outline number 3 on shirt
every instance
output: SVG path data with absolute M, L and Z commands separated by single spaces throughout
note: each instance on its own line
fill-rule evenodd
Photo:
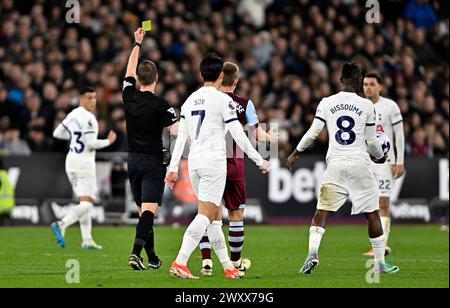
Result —
M 195 139 L 199 139 L 198 138 L 202 124 L 204 120 L 206 112 L 204 111 L 206 110 L 195 110 L 197 111 L 192 111 L 192 116 L 198 116 L 200 117 L 197 128 L 196 132 L 196 136 Z
M 354 131 L 352 130 L 355 126 L 355 121 L 352 117 L 348 116 L 342 116 L 337 119 L 337 127 L 340 129 L 336 132 L 335 137 L 336 141 L 341 145 L 350 145 L 354 143 L 356 139 L 356 135 Z M 344 126 L 344 122 L 347 122 L 348 124 L 345 128 Z M 344 133 L 346 136 L 347 134 L 346 139 L 344 139 Z
M 75 147 L 74 150 L 77 154 L 79 154 L 83 152 L 85 148 L 85 146 L 83 142 L 81 140 L 82 134 L 83 136 L 82 132 L 74 132 L 74 134 L 76 137 L 76 142 L 79 147 Z

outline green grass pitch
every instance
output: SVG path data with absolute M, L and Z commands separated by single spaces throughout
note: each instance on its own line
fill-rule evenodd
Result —
M 187 281 L 171 277 L 168 272 L 171 263 L 175 257 L 181 244 L 184 228 L 156 227 L 156 249 L 163 262 L 162 269 L 155 271 L 133 272 L 127 267 L 127 261 L 134 235 L 134 227 L 103 227 L 93 228 L 96 241 L 104 246 L 104 251 L 85 251 L 80 248 L 80 233 L 78 228 L 71 228 L 66 235 L 67 248 L 61 249 L 57 247 L 50 228 L 0 228 L 0 287 L 92 287 L 107 288 L 111 287 L 186 288 L 271 288 L 283 287 L 292 288 L 329 287 L 449 287 L 449 242 L 448 233 L 441 232 L 438 225 L 418 226 L 394 226 L 390 244 L 395 251 L 388 261 L 401 267 L 400 273 L 394 276 L 382 277 L 379 284 L 367 284 L 366 279 L 366 258 L 361 254 L 370 247 L 365 226 L 329 226 L 322 242 L 320 253 L 321 264 L 312 276 L 300 276 L 298 272 L 306 254 L 308 239 L 308 228 L 304 226 L 293 227 L 259 226 L 247 227 L 244 255 L 252 260 L 253 266 L 244 279 L 237 281 L 228 281 L 224 279 L 220 264 L 215 259 L 215 273 L 213 277 L 192 281 Z M 66 262 L 70 259 L 77 259 L 80 265 L 80 284 L 66 284 Z M 200 254 L 197 249 L 188 265 L 194 274 L 199 273 L 201 262 Z

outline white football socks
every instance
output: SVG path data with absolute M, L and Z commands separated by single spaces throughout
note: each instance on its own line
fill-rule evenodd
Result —
M 89 212 L 91 207 L 92 207 L 92 204 L 88 202 L 82 202 L 78 205 L 73 207 L 68 213 L 61 221 L 60 227 L 64 230 L 66 229 L 78 221 L 84 215 Z
M 389 236 L 391 229 L 391 218 L 389 217 L 380 217 L 384 234 L 385 238 L 385 243 L 387 247 L 388 245 Z
M 376 267 L 381 264 L 385 264 L 385 236 L 383 235 L 379 237 L 374 239 L 369 239 L 372 245 L 372 246 L 374 253 L 374 257 L 375 265 Z
M 319 249 L 322 238 L 325 233 L 326 230 L 324 228 L 316 226 L 312 226 L 310 227 L 309 246 L 309 252 L 315 251 L 316 253 Z
M 82 237 L 83 243 L 88 245 L 92 244 L 92 223 L 90 210 L 88 210 L 85 214 L 81 216 L 79 220 L 80 224 L 80 228 Z
M 198 214 L 189 226 L 186 231 L 183 238 L 183 242 L 177 258 L 175 262 L 179 265 L 186 266 L 189 259 L 194 250 L 196 249 L 200 242 L 208 227 L 211 223 L 207 217 L 203 215 Z
M 224 269 L 234 269 L 234 266 L 230 259 L 226 243 L 225 236 L 223 232 L 222 225 L 223 225 L 222 221 L 213 221 L 211 225 L 207 229 L 208 235 L 211 245 Z

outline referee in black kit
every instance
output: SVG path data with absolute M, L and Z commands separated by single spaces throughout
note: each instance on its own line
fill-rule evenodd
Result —
M 164 181 L 166 169 L 163 151 L 162 132 L 165 127 L 175 136 L 178 129 L 178 120 L 174 109 L 163 99 L 158 97 L 154 94 L 158 78 L 157 68 L 153 62 L 147 60 L 142 62 L 137 67 L 140 50 L 145 34 L 144 29 L 140 28 L 134 34 L 135 41 L 129 60 L 123 87 L 123 99 L 125 107 L 127 130 L 127 137 L 129 146 L 128 173 L 133 195 L 138 206 L 140 218 L 136 228 L 136 235 L 133 249 L 128 261 L 129 266 L 135 270 L 147 270 L 140 253 L 145 249 L 149 260 L 148 268 L 157 269 L 161 267 L 161 260 L 155 255 L 154 244 L 154 233 L 153 229 L 154 219 L 160 206 L 165 185 Z M 139 82 L 141 88 L 136 90 L 136 78 Z

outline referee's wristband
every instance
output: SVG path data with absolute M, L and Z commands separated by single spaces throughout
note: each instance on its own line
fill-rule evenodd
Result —
M 141 44 L 135 41 L 133 45 L 133 48 L 137 46 L 140 48 L 141 48 Z

